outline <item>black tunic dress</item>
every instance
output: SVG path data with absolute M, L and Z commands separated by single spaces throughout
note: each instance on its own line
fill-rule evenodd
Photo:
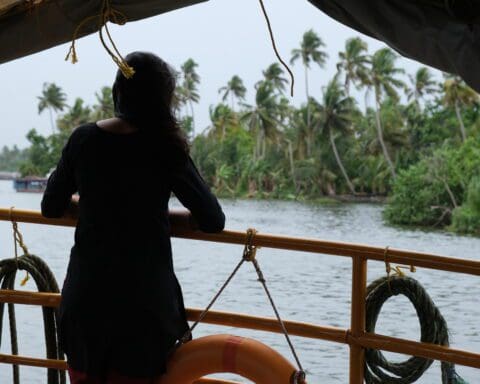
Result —
M 168 201 L 172 191 L 189 210 L 204 232 L 217 232 L 223 230 L 225 218 L 217 200 L 206 185 L 190 159 L 184 164 L 172 168 L 161 152 L 167 150 L 141 133 L 117 134 L 103 130 L 95 124 L 88 124 L 75 129 L 65 147 L 56 169 L 51 175 L 42 202 L 42 214 L 47 217 L 59 217 L 63 215 L 73 193 L 78 191 L 80 196 L 79 217 L 65 281 L 63 286 L 60 313 L 60 339 L 67 355 L 69 365 L 72 369 L 94 375 L 102 375 L 112 370 L 129 377 L 154 377 L 164 372 L 167 356 L 175 342 L 188 330 L 181 289 L 174 274 L 169 233 Z

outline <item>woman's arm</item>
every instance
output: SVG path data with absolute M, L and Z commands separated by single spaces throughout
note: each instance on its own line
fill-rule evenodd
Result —
M 192 218 L 183 217 L 183 222 L 185 225 L 185 220 L 189 220 L 189 227 L 197 225 L 200 230 L 213 233 L 223 231 L 225 224 L 225 216 L 216 197 L 210 190 L 196 168 L 190 157 L 184 168 L 174 171 L 172 178 L 172 189 L 174 193 L 183 205 L 191 212 Z
M 56 218 L 64 216 L 69 209 L 69 216 L 77 211 L 75 208 L 78 204 L 78 199 L 76 202 L 72 202 L 72 196 L 77 190 L 74 178 L 73 165 L 71 160 L 72 140 L 71 136 L 67 143 L 63 149 L 61 157 L 56 168 L 51 174 L 48 180 L 46 189 L 42 199 L 41 206 L 42 216 L 50 218 Z

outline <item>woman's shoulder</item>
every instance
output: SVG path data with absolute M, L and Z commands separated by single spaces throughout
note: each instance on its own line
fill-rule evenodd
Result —
M 97 128 L 96 123 L 92 122 L 88 123 L 86 123 L 78 126 L 74 128 L 70 136 L 70 139 L 73 140 L 79 139 L 83 137 L 88 136 L 95 132 Z

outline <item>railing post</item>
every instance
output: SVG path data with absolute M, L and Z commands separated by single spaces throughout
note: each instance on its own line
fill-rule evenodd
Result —
M 353 257 L 352 276 L 351 318 L 351 335 L 355 338 L 364 334 L 366 325 L 366 313 L 365 304 L 367 280 L 367 261 L 364 257 L 360 257 Z M 350 345 L 350 384 L 364 384 L 364 365 L 365 349 L 357 345 Z

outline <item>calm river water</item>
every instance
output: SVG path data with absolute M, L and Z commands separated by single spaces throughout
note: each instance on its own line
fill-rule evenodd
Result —
M 385 225 L 381 217 L 382 205 L 351 204 L 327 206 L 291 202 L 222 200 L 227 218 L 227 228 L 239 230 L 255 227 L 261 232 L 362 243 L 408 249 L 480 260 L 480 239 L 453 235 L 448 233 L 396 228 Z M 348 258 L 266 249 L 259 249 L 258 256 L 273 295 L 284 318 L 300 321 L 347 328 L 349 324 L 350 302 L 351 264 Z M 422 282 L 445 317 L 451 330 L 452 346 L 480 352 L 480 285 L 477 277 L 421 269 L 413 276 Z M 186 305 L 190 307 L 202 307 L 206 305 L 241 257 L 242 247 L 238 246 L 174 239 L 173 243 L 176 272 L 183 287 Z M 348 347 L 338 344 L 293 337 L 301 359 L 308 371 L 310 383 L 348 383 Z M 39 225 L 19 224 L 31 252 L 44 258 L 55 274 L 59 283 L 63 281 L 73 237 L 73 229 Z M 272 317 L 272 311 L 250 265 L 245 265 L 215 306 L 217 310 L 228 310 Z M 377 325 L 377 331 L 384 334 L 418 340 L 420 330 L 413 308 L 405 298 L 395 298 L 386 304 Z M 22 355 L 44 357 L 44 348 L 41 313 L 39 308 L 28 306 L 18 306 L 19 350 Z M 196 336 L 212 333 L 232 333 L 256 338 L 278 350 L 290 359 L 290 353 L 282 336 L 267 333 L 204 325 L 199 325 Z M 15 193 L 9 181 L 0 181 L 0 206 L 37 209 L 42 195 Z M 0 259 L 14 256 L 10 223 L 0 222 Z M 40 368 L 21 368 L 22 383 L 46 383 L 46 371 Z M 435 363 L 419 383 L 438 384 L 440 380 L 440 365 Z M 471 384 L 480 383 L 480 371 L 458 366 L 458 372 Z M 383 263 L 369 262 L 369 281 L 384 275 Z M 12 383 L 11 367 L 0 364 L 0 383 Z M 0 352 L 9 353 L 8 332 L 4 328 Z M 24 289 L 35 290 L 34 282 L 29 281 Z M 403 356 L 387 354 L 392 359 L 403 360 Z M 179 206 L 173 199 L 170 206 Z M 225 376 L 230 379 L 240 379 L 234 376 Z

